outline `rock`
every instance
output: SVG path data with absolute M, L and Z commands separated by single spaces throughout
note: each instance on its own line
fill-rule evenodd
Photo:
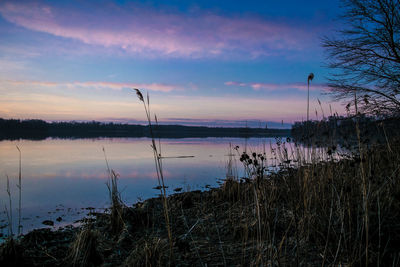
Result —
M 46 220 L 42 222 L 42 224 L 50 226 L 54 226 L 54 222 L 50 220 Z
M 62 221 L 62 217 L 58 217 L 56 220 L 57 222 L 61 222 Z

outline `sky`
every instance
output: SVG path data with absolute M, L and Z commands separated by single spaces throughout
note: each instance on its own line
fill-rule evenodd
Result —
M 151 109 L 162 123 L 192 125 L 225 126 L 258 126 L 267 124 L 271 126 L 288 125 L 297 121 L 305 120 L 307 112 L 307 76 L 312 72 L 315 76 L 310 86 L 310 116 L 313 120 L 336 112 L 343 114 L 343 104 L 334 102 L 324 94 L 330 71 L 326 67 L 326 55 L 321 45 L 321 37 L 334 36 L 341 26 L 337 16 L 343 13 L 339 0 L 323 1 L 266 1 L 240 1 L 224 0 L 180 1 L 176 0 L 148 1 L 18 1 L 0 0 L 0 118 L 41 119 L 49 121 L 110 121 L 126 123 L 143 123 L 145 119 L 144 109 L 132 88 L 137 88 L 150 95 Z

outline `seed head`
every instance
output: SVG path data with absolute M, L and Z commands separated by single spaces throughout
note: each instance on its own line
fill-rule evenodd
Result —
M 308 82 L 312 81 L 314 77 L 314 74 L 312 73 L 310 73 L 308 77 Z
M 135 88 L 133 88 L 136 92 L 136 94 L 138 97 L 140 101 L 144 102 L 144 99 L 142 94 L 139 89 Z

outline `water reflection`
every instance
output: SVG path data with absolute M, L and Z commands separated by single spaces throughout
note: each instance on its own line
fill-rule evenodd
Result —
M 21 140 L 17 141 L 0 141 L 0 194 L 1 208 L 8 204 L 8 196 L 6 190 L 6 175 L 10 176 L 10 185 L 11 189 L 14 221 L 17 221 L 18 191 L 16 186 L 18 174 L 18 152 L 15 146 L 20 146 L 22 153 L 22 208 L 24 231 L 40 226 L 43 220 L 61 218 L 60 225 L 70 222 L 81 216 L 86 210 L 81 209 L 88 207 L 103 208 L 109 205 L 106 183 L 107 179 L 106 165 L 103 152 L 104 147 L 110 167 L 120 175 L 119 187 L 122 192 L 122 198 L 126 204 L 131 205 L 139 200 L 149 198 L 157 195 L 159 191 L 153 189 L 157 184 L 153 155 L 150 146 L 150 140 L 146 138 L 102 138 L 98 139 L 78 139 L 74 140 L 58 139 L 48 139 L 40 141 Z M 164 170 L 165 182 L 168 187 L 168 193 L 173 193 L 174 188 L 181 187 L 185 190 L 202 189 L 207 185 L 216 186 L 218 179 L 225 178 L 230 143 L 234 146 L 239 145 L 241 152 L 246 145 L 248 150 L 261 150 L 265 146 L 267 155 L 271 155 L 269 143 L 275 143 L 274 139 L 251 138 L 247 140 L 236 138 L 195 138 L 191 139 L 165 139 L 161 141 L 163 156 L 195 156 L 186 159 L 171 158 L 165 159 L 163 164 Z M 7 220 L 6 212 L 2 211 L 0 217 L 0 225 L 5 225 Z

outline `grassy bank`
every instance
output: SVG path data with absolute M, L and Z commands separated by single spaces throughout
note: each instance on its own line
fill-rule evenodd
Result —
M 164 209 L 165 205 L 162 197 L 147 200 L 132 207 L 118 206 L 118 200 L 114 205 L 115 211 L 108 214 L 97 214 L 97 220 L 87 222 L 79 228 L 70 228 L 53 232 L 49 230 L 36 230 L 17 240 L 7 242 L 0 247 L 0 261 L 2 266 L 62 266 L 66 265 L 83 266 L 191 266 L 241 266 L 348 265 L 398 266 L 400 262 L 400 142 L 395 141 L 359 150 L 356 155 L 344 157 L 341 161 L 333 160 L 332 151 L 307 152 L 311 162 L 305 163 L 306 152 L 298 148 L 290 153 L 282 146 L 275 150 L 282 163 L 282 171 L 267 176 L 264 169 L 266 161 L 263 154 L 252 153 L 239 155 L 248 176 L 240 181 L 231 179 L 219 188 L 204 192 L 197 191 L 180 193 L 167 197 L 169 220 L 167 228 Z M 173 242 L 169 241 L 168 228 L 171 232 Z M 298 167 L 288 167 L 294 161 Z

